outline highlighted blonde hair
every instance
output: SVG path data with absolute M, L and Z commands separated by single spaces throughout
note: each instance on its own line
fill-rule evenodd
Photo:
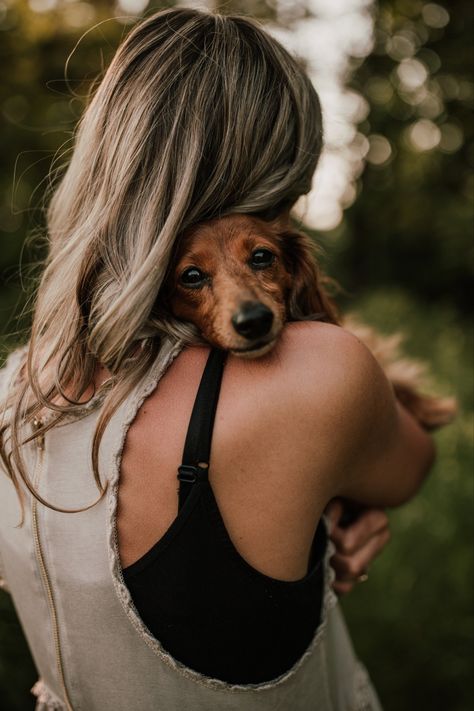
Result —
M 103 432 L 113 413 L 158 357 L 164 337 L 194 343 L 198 337 L 193 327 L 175 320 L 160 308 L 160 291 L 181 232 L 192 223 L 231 213 L 251 213 L 270 219 L 309 191 L 322 143 L 321 113 L 317 94 L 300 64 L 255 21 L 246 17 L 221 15 L 184 8 L 157 12 L 135 26 L 118 49 L 106 73 L 77 126 L 71 161 L 51 200 L 47 214 L 49 253 L 36 298 L 32 328 L 22 373 L 7 397 L 0 449 L 2 459 L 23 503 L 18 475 L 38 501 L 58 511 L 68 511 L 42 499 L 27 476 L 21 452 L 22 444 L 39 437 L 69 414 L 78 413 L 84 402 L 78 402 L 93 382 L 96 365 L 103 364 L 113 375 L 96 425 L 91 455 L 95 480 L 102 497 L 105 491 L 98 472 L 98 451 Z M 27 437 L 20 429 L 45 409 L 53 416 Z

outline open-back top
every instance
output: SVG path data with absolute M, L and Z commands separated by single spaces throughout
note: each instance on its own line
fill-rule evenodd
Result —
M 208 452 L 198 448 L 207 442 L 208 415 L 201 419 L 203 430 L 193 425 L 181 472 L 183 505 L 165 537 L 141 560 L 121 571 L 116 520 L 121 457 L 127 432 L 145 398 L 153 392 L 164 372 L 183 347 L 183 343 L 164 340 L 153 366 L 114 413 L 104 433 L 99 453 L 99 470 L 108 483 L 107 493 L 96 505 L 79 513 L 61 513 L 39 503 L 21 482 L 25 500 L 25 521 L 20 528 L 20 504 L 13 484 L 0 467 L 0 576 L 11 595 L 40 677 L 32 690 L 37 698 L 36 711 L 149 711 L 153 709 L 207 711 L 291 711 L 380 711 L 380 706 L 364 666 L 357 660 L 332 586 L 334 574 L 329 562 L 335 547 L 326 537 L 324 519 L 316 533 L 309 573 L 297 583 L 275 581 L 251 569 L 231 546 L 205 473 L 198 468 L 199 460 L 206 463 Z M 34 441 L 22 446 L 26 470 L 41 496 L 63 509 L 83 508 L 98 499 L 90 462 L 91 443 L 104 393 L 100 393 L 81 409 L 48 431 L 43 441 Z M 0 403 L 23 362 L 26 350 L 16 350 L 0 373 Z M 153 605 L 142 607 L 137 580 L 164 581 L 168 570 L 171 578 L 158 588 L 153 619 L 147 616 Z M 213 355 L 209 362 L 211 382 L 217 383 L 219 355 Z M 197 411 L 205 414 L 211 402 L 206 397 Z M 251 661 L 238 661 L 239 644 Z M 242 632 L 235 627 L 236 618 L 244 625 Z M 280 648 L 273 654 L 269 638 Z M 212 620 L 211 609 L 214 604 L 216 621 Z M 219 555 L 217 567 L 211 556 Z M 220 648 L 225 661 L 217 659 Z M 192 538 L 195 524 L 199 535 Z M 175 631 L 165 628 L 176 623 Z

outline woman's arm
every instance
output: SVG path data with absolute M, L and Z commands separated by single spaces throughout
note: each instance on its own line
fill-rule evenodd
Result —
M 331 538 L 337 550 L 330 561 L 336 575 L 333 587 L 338 595 L 349 593 L 390 540 L 388 516 L 380 506 L 401 504 L 415 494 L 431 467 L 435 452 L 432 439 L 401 404 L 395 400 L 392 387 L 375 359 L 359 341 L 350 343 L 350 339 L 346 343 L 345 356 L 349 354 L 352 367 L 347 371 L 350 375 L 344 387 L 345 397 L 354 398 L 352 423 L 346 435 L 353 447 L 353 454 L 346 470 L 347 476 L 342 478 L 341 492 L 359 502 L 356 516 L 347 524 L 345 517 L 347 500 L 335 497 L 327 507 L 326 512 L 331 524 Z
M 390 541 L 389 519 L 384 509 L 361 507 L 357 517 L 348 526 L 344 525 L 344 500 L 335 498 L 326 508 L 325 512 L 330 524 L 330 537 L 335 546 L 335 552 L 331 559 L 331 565 L 335 572 L 335 579 L 332 587 L 339 596 L 351 591 L 360 580 L 364 580 L 371 564 Z
M 304 458 L 314 463 L 308 485 L 313 488 L 319 501 L 324 487 L 328 502 L 335 497 L 347 498 L 370 507 L 383 508 L 401 505 L 415 495 L 432 466 L 435 456 L 434 440 L 396 399 L 393 387 L 373 354 L 356 336 L 344 329 L 330 324 L 298 323 L 287 329 L 280 358 L 286 366 L 280 380 L 280 389 L 285 391 L 284 400 L 291 415 L 288 426 L 292 428 L 291 434 L 296 451 L 304 453 Z
M 339 396 L 337 406 L 343 443 L 342 450 L 347 464 L 341 469 L 335 495 L 346 497 L 367 505 L 376 507 L 397 506 L 411 499 L 417 492 L 432 466 L 435 458 L 435 449 L 432 437 L 421 427 L 410 413 L 396 400 L 392 386 L 375 358 L 363 343 L 344 331 L 344 353 L 343 358 L 345 365 L 343 388 L 339 388 Z

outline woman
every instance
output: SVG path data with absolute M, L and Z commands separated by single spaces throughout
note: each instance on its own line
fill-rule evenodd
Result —
M 332 589 L 334 574 L 328 563 L 335 549 L 327 535 L 326 506 L 338 521 L 340 496 L 370 507 L 397 506 L 415 494 L 433 461 L 433 441 L 395 400 L 390 385 L 368 349 L 342 328 L 323 322 L 289 324 L 272 354 L 246 362 L 200 343 L 192 326 L 173 319 L 163 306 L 160 292 L 184 228 L 219 214 L 248 213 L 269 219 L 283 212 L 308 190 L 321 148 L 321 116 L 317 96 L 305 73 L 280 45 L 251 20 L 180 9 L 157 13 L 135 27 L 120 47 L 80 123 L 72 160 L 52 199 L 48 212 L 49 256 L 39 289 L 29 343 L 13 355 L 2 375 L 2 390 L 9 390 L 2 429 L 2 458 L 6 476 L 0 477 L 0 551 L 4 572 L 42 680 L 35 688 L 39 709 L 293 709 L 379 709 L 379 702 L 364 669 L 355 656 Z M 339 526 L 333 537 L 341 546 L 335 558 L 342 592 L 355 583 L 386 538 L 386 518 L 374 511 L 354 526 L 352 544 Z

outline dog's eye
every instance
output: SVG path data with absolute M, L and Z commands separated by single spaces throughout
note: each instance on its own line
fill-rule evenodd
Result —
M 258 269 L 262 269 L 271 266 L 275 259 L 275 256 L 270 250 L 261 248 L 254 251 L 251 256 L 250 263 L 251 267 Z
M 183 285 L 191 287 L 197 287 L 201 286 L 206 279 L 206 275 L 199 269 L 195 267 L 190 267 L 184 271 L 181 275 L 180 280 Z

